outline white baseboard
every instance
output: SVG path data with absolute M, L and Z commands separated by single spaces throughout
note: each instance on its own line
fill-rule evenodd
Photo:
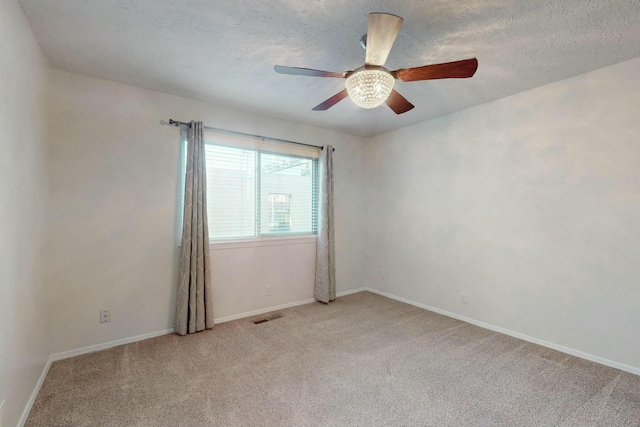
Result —
M 174 332 L 174 329 L 163 330 L 154 332 L 116 340 L 108 342 L 85 347 L 54 354 L 51 355 L 51 361 L 57 361 L 85 354 L 107 349 L 125 344 L 131 343 L 168 334 Z
M 248 317 L 254 316 L 274 311 L 306 304 L 311 303 L 315 301 L 315 299 L 312 298 L 303 300 L 274 306 L 273 306 L 242 313 L 237 314 L 213 319 L 215 324 L 223 323 L 240 319 Z
M 633 367 L 574 349 L 546 341 L 490 324 L 453 313 L 413 301 L 371 288 L 365 288 L 364 290 L 392 299 L 447 316 L 487 329 L 507 335 L 549 348 L 577 357 L 634 374 L 640 376 L 640 368 Z
M 50 356 L 32 392 L 20 418 L 18 422 L 18 427 L 22 427 L 26 422 L 30 412 L 32 408 L 36 398 L 42 386 L 47 375 L 51 365 L 53 361 Z
M 368 288 L 364 287 L 360 288 L 339 292 L 335 295 L 338 297 L 340 297 L 357 293 L 370 290 L 368 289 L 370 288 Z
M 228 322 L 244 318 L 258 315 L 270 312 L 307 304 L 317 301 L 313 298 L 307 299 L 265 308 L 241 313 L 234 315 L 217 318 L 214 318 L 214 322 L 215 324 Z M 339 297 L 363 291 L 368 290 L 365 288 L 357 288 L 359 289 L 345 291 L 337 293 L 337 297 Z

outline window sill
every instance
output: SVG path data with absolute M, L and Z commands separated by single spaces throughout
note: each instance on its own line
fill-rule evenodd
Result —
M 316 234 L 312 235 L 284 236 L 255 238 L 247 239 L 229 240 L 210 242 L 210 250 L 219 250 L 254 247 L 273 246 L 302 244 L 315 243 L 316 241 Z

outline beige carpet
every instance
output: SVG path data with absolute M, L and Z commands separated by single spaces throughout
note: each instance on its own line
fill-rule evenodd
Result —
M 328 306 L 316 303 L 284 310 L 280 319 L 256 325 L 248 319 L 217 325 L 213 330 L 184 337 L 168 335 L 53 363 L 28 419 L 26 426 L 541 426 L 640 426 L 640 377 L 551 350 L 367 292 L 340 298 Z

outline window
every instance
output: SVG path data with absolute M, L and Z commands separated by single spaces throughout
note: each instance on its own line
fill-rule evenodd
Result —
M 288 232 L 291 228 L 291 194 L 283 194 L 271 193 L 269 196 L 269 232 Z
M 317 150 L 249 140 L 223 135 L 205 133 L 205 150 L 206 156 L 208 219 L 210 241 L 298 234 L 315 234 L 317 225 Z

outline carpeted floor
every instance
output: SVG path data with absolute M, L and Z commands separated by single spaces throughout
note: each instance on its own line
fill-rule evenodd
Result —
M 53 363 L 32 410 L 26 426 L 530 426 L 640 426 L 640 377 L 629 374 L 366 292 L 339 298 L 328 306 L 316 303 L 280 311 L 282 318 L 255 325 L 250 318 L 218 325 L 212 330 L 184 337 L 167 335 Z

